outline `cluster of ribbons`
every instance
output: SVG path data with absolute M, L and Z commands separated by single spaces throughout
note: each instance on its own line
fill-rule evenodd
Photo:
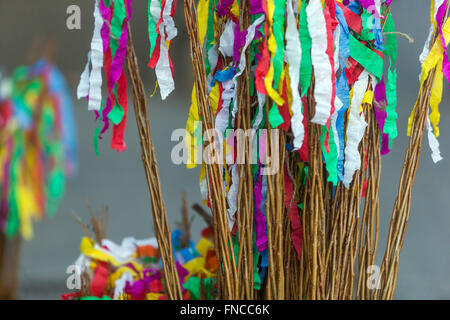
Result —
M 422 91 L 424 84 L 433 69 L 435 70 L 433 85 L 431 93 L 430 102 L 431 113 L 429 115 L 427 121 L 427 133 L 429 145 L 432 152 L 432 158 L 435 163 L 442 159 L 439 148 L 439 143 L 437 139 L 439 135 L 439 123 L 440 119 L 439 106 L 442 99 L 443 89 L 443 81 L 444 75 L 450 84 L 450 62 L 447 53 L 447 46 L 450 41 L 450 19 L 444 20 L 448 6 L 448 0 L 432 0 L 431 3 L 430 17 L 431 23 L 429 34 L 420 58 L 422 72 L 419 78 L 420 82 L 420 93 Z M 411 128 L 417 104 L 420 98 L 419 97 L 408 121 L 408 136 L 411 132 Z M 439 35 L 432 44 L 434 34 L 437 28 L 439 31 Z
M 100 120 L 94 135 L 94 146 L 98 156 L 98 142 L 108 130 L 112 124 L 113 130 L 112 135 L 111 148 L 119 152 L 125 151 L 127 146 L 124 140 L 128 110 L 127 86 L 128 82 L 124 67 L 128 46 L 129 26 L 132 15 L 132 6 L 133 0 L 96 0 L 94 10 L 95 24 L 87 64 L 81 76 L 77 91 L 78 99 L 88 98 L 88 110 L 95 112 L 96 120 Z M 170 43 L 177 33 L 173 18 L 176 8 L 176 0 L 151 0 L 148 5 L 149 23 L 150 58 L 149 66 L 155 70 L 163 100 L 175 89 L 173 78 L 173 68 L 169 53 Z M 103 73 L 106 80 L 107 95 L 106 99 L 102 99 Z
M 133 238 L 125 238 L 120 245 L 103 238 L 101 245 L 86 237 L 81 240 L 81 254 L 75 264 L 79 273 L 88 274 L 90 295 L 86 296 L 81 291 L 63 295 L 62 299 L 66 300 L 101 299 L 128 300 L 166 300 L 166 295 L 164 285 L 163 269 L 160 259 L 156 237 L 144 240 L 137 240 Z M 178 273 L 182 287 L 183 297 L 187 300 L 212 299 L 215 294 L 216 286 L 215 276 L 217 267 L 216 257 L 211 238 L 212 234 L 211 228 L 207 228 L 202 231 L 202 239 L 196 244 L 190 240 L 184 241 L 184 233 L 178 229 L 173 231 L 172 240 Z
M 381 155 L 389 153 L 397 134 L 397 75 L 396 71 L 397 43 L 393 18 L 389 9 L 392 0 L 363 0 L 359 1 L 323 0 L 250 0 L 250 23 L 247 29 L 241 30 L 238 0 L 199 0 L 197 11 L 200 41 L 206 52 L 204 61 L 207 75 L 209 94 L 216 133 L 222 136 L 224 141 L 221 147 L 226 158 L 234 150 L 226 145 L 234 145 L 235 136 L 227 132 L 238 129 L 238 82 L 247 67 L 250 71 L 250 89 L 252 113 L 252 128 L 256 131 L 266 128 L 284 130 L 288 139 L 284 148 L 296 156 L 296 188 L 304 184 L 308 173 L 309 149 L 308 128 L 312 123 L 321 126 L 321 148 L 329 182 L 335 186 L 341 182 L 348 188 L 352 182 L 355 172 L 364 165 L 358 150 L 367 126 L 363 110 L 364 104 L 373 108 L 380 131 Z M 262 261 L 255 269 L 255 287 L 263 280 L 267 266 L 266 204 L 267 194 L 267 177 L 262 173 L 265 165 L 259 161 L 266 147 L 267 136 L 256 134 L 252 136 L 259 162 L 253 163 L 254 193 L 255 248 L 260 256 L 256 261 Z M 186 145 L 189 152 L 188 167 L 192 168 L 201 163 L 202 141 L 196 90 L 194 86 L 187 127 Z M 235 231 L 235 216 L 237 209 L 237 197 L 240 177 L 237 163 L 227 161 L 223 166 L 223 177 L 228 205 L 227 214 L 231 231 Z M 301 247 L 301 227 L 298 210 L 302 205 L 296 195 L 297 191 L 285 166 L 285 184 L 286 202 L 293 230 L 292 237 L 298 255 Z M 204 202 L 209 203 L 205 164 L 200 175 L 200 185 Z M 314 95 L 315 111 L 313 118 L 308 116 L 308 95 Z M 385 67 L 385 60 L 390 63 Z
M 64 77 L 56 67 L 46 61 L 42 60 L 29 67 L 23 66 L 16 69 L 10 78 L 0 79 L 0 230 L 8 236 L 13 237 L 20 234 L 24 239 L 30 239 L 33 235 L 33 221 L 42 219 L 47 215 L 51 216 L 56 212 L 64 193 L 66 177 L 75 173 L 77 166 L 76 154 L 77 150 L 76 130 L 74 120 L 72 100 L 67 86 Z

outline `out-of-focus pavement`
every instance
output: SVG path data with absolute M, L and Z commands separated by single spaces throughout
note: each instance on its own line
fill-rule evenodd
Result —
M 21 285 L 19 294 L 21 299 L 57 299 L 66 291 L 66 269 L 78 257 L 82 230 L 68 214 L 72 212 L 87 222 L 88 212 L 83 200 L 86 196 L 96 210 L 105 203 L 110 208 L 109 237 L 118 243 L 125 236 L 146 237 L 153 235 L 149 199 L 143 168 L 140 161 L 140 152 L 134 116 L 131 110 L 126 136 L 129 150 L 119 155 L 109 149 L 109 134 L 100 144 L 100 158 L 95 157 L 92 140 L 95 124 L 92 114 L 88 113 L 86 103 L 76 103 L 76 115 L 79 131 L 80 168 L 78 176 L 68 183 L 66 196 L 56 217 L 35 225 L 35 239 L 24 244 L 20 272 Z M 449 94 L 447 89 L 441 105 L 441 150 L 444 160 L 435 166 L 432 161 L 426 139 L 414 190 L 411 215 L 404 248 L 401 256 L 396 299 L 450 299 L 450 211 L 450 129 Z M 76 82 L 84 66 L 93 26 L 92 15 L 93 1 L 70 0 L 10 1 L 0 0 L 0 65 L 5 65 L 9 71 L 15 66 L 27 60 L 32 43 L 52 39 L 57 43 L 55 60 L 71 83 L 74 96 Z M 200 201 L 198 182 L 198 170 L 188 170 L 171 162 L 170 153 L 175 143 L 170 141 L 172 131 L 177 128 L 184 128 L 188 113 L 192 80 L 187 39 L 183 23 L 182 3 L 175 18 L 180 32 L 171 49 L 175 70 L 176 92 L 163 103 L 157 94 L 150 101 L 150 114 L 152 133 L 160 168 L 164 197 L 172 226 L 179 216 L 181 201 L 181 190 L 185 189 L 190 204 Z M 381 194 L 381 214 L 380 259 L 384 251 L 386 235 L 407 142 L 406 131 L 407 119 L 417 96 L 419 75 L 418 58 L 428 32 L 429 6 L 428 1 L 416 0 L 395 0 L 392 8 L 398 31 L 405 32 L 416 38 L 415 44 L 409 44 L 406 39 L 399 37 L 398 79 L 399 83 L 398 108 L 399 138 L 395 141 L 392 153 L 383 158 Z M 149 94 L 154 90 L 154 71 L 147 69 L 148 52 L 146 1 L 135 1 L 133 32 L 142 74 Z M 78 4 L 82 10 L 82 31 L 68 31 L 65 25 L 66 9 L 71 4 Z M 197 217 L 193 234 L 197 234 L 204 224 Z

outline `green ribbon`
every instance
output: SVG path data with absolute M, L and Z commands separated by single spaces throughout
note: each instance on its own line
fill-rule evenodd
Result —
M 153 19 L 151 12 L 151 5 L 152 1 L 150 0 L 148 2 L 148 30 L 150 46 L 150 58 L 151 58 L 156 45 L 158 34 L 156 28 L 156 24 Z
M 300 70 L 300 87 L 302 92 L 302 96 L 306 95 L 311 83 L 312 73 L 312 65 L 311 56 L 312 40 L 308 30 L 308 26 L 306 8 L 308 4 L 305 0 L 302 5 L 300 13 L 299 32 L 299 36 L 301 44 L 302 52 L 302 56 Z
M 105 301 L 112 300 L 109 296 L 105 296 L 100 298 L 100 297 L 89 296 L 87 297 L 81 297 L 76 300 L 95 300 L 99 301 L 103 300 Z
M 11 238 L 17 235 L 19 228 L 20 220 L 19 222 L 18 202 L 19 204 L 18 194 L 20 165 L 21 163 L 20 159 L 21 159 L 23 153 L 24 137 L 22 131 L 18 131 L 14 140 L 14 148 L 11 156 L 10 179 L 9 211 L 5 232 L 7 237 Z
M 209 75 L 211 72 L 211 66 L 208 57 L 208 53 L 210 49 L 214 46 L 213 42 L 214 42 L 215 35 L 214 28 L 214 18 L 215 10 L 213 1 L 209 1 L 208 8 L 208 19 L 207 23 L 206 42 L 206 48 L 205 63 L 205 67 L 206 75 Z
M 375 52 L 366 46 L 350 34 L 349 36 L 349 40 L 350 56 L 354 59 L 377 78 L 378 81 L 380 81 L 383 75 L 383 59 Z
M 276 44 L 276 48 L 275 53 L 272 57 L 272 61 L 274 69 L 273 88 L 277 90 L 279 82 L 284 65 L 284 53 L 285 49 L 284 38 L 285 33 L 284 30 L 285 16 L 286 0 L 275 0 L 274 3 L 275 8 L 274 10 L 272 31 L 275 38 Z
M 276 128 L 284 122 L 284 120 L 279 112 L 278 108 L 275 102 L 274 102 L 268 114 L 268 119 L 270 124 L 272 128 Z
M 123 21 L 125 20 L 126 16 L 124 0 L 115 0 L 112 20 L 111 23 L 111 30 L 112 30 L 110 38 L 110 45 L 112 56 L 113 58 L 118 48 L 120 38 L 122 33 L 122 29 Z
M 338 153 L 336 144 L 334 139 L 334 135 L 333 131 L 330 125 L 329 134 L 329 140 L 328 138 L 329 146 L 329 152 L 326 151 L 325 144 L 325 139 L 327 132 L 327 127 L 322 125 L 321 141 L 322 151 L 325 159 L 326 169 L 328 173 L 328 182 L 332 182 L 335 187 L 338 181 L 337 165 L 338 161 Z
M 397 49 L 397 37 L 395 33 L 395 25 L 391 12 L 387 17 L 384 32 L 386 33 L 385 54 L 389 57 L 390 65 L 388 71 L 386 86 L 386 95 L 388 104 L 386 108 L 387 117 L 386 118 L 383 133 L 388 134 L 389 138 L 389 149 L 392 149 L 393 141 L 398 135 L 397 123 L 398 114 L 396 113 L 397 99 L 397 73 L 396 69 Z

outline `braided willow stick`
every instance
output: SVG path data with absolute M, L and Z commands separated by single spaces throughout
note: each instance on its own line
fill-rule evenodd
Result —
M 139 69 L 132 38 L 131 29 L 129 25 L 128 36 L 127 61 L 127 67 L 131 82 L 133 103 L 140 141 L 142 154 L 142 160 L 147 180 L 150 193 L 154 227 L 155 234 L 158 241 L 160 254 L 163 264 L 165 284 L 168 299 L 173 300 L 181 300 L 183 297 L 179 278 L 174 258 L 172 252 L 172 247 L 171 234 L 165 204 L 163 198 L 158 166 L 154 148 L 151 137 L 147 104 L 144 86 L 139 73 Z
M 245 146 L 244 150 L 238 150 L 238 158 L 239 184 L 237 202 L 237 224 L 239 232 L 239 243 L 238 272 L 242 282 L 242 291 L 239 298 L 248 299 L 254 299 L 254 293 L 253 256 L 253 212 L 254 208 L 253 201 L 253 192 L 254 188 L 253 184 L 252 165 L 252 145 L 251 140 L 242 135 L 245 141 L 237 141 L 238 148 Z M 246 59 L 246 64 L 244 72 L 238 79 L 237 87 L 238 93 L 238 103 L 237 128 L 245 131 L 252 128 L 251 121 L 251 109 L 252 103 L 250 93 L 250 47 L 245 51 Z M 240 30 L 247 30 L 250 24 L 250 17 L 249 8 L 250 4 L 248 0 L 242 0 L 239 2 Z
M 378 281 L 381 283 L 381 289 L 376 293 L 375 297 L 379 299 L 393 299 L 396 286 L 400 255 L 404 241 L 409 218 L 412 199 L 412 192 L 417 172 L 419 162 L 430 102 L 431 94 L 435 78 L 436 68 L 430 71 L 430 72 L 419 93 L 419 97 L 413 119 L 410 136 L 409 144 L 406 152 L 403 166 L 398 189 L 398 194 L 395 201 L 389 231 L 386 249 L 382 264 Z M 447 2 L 446 12 L 442 22 L 443 24 L 449 17 L 450 2 Z M 436 25 L 432 45 L 439 36 L 439 30 Z
M 206 174 L 208 189 L 208 194 L 215 225 L 215 247 L 217 251 L 218 261 L 218 268 L 217 272 L 220 286 L 219 290 L 220 298 L 227 299 L 235 299 L 239 298 L 239 281 L 233 245 L 227 219 L 227 205 L 224 186 L 222 179 L 222 168 L 217 154 L 212 164 L 206 164 Z M 212 143 L 217 144 L 215 137 L 211 137 L 211 132 L 214 128 L 213 117 L 207 87 L 206 73 L 204 63 L 204 55 L 200 43 L 197 21 L 197 15 L 194 0 L 184 0 L 184 9 L 185 21 L 190 43 L 190 55 L 193 69 L 199 113 L 199 117 L 202 122 L 202 131 L 205 136 L 205 141 Z M 217 150 L 217 146 L 213 150 Z

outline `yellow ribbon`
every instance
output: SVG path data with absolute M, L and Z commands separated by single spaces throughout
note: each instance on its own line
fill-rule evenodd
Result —
M 422 74 L 420 82 L 420 92 L 422 92 L 424 83 L 432 70 L 436 67 L 436 71 L 434 83 L 432 90 L 432 96 L 430 102 L 433 116 L 429 118 L 434 127 L 435 132 L 434 133 L 437 137 L 439 134 L 439 130 L 438 125 L 440 116 L 439 115 L 438 106 L 441 100 L 442 94 L 442 83 L 438 84 L 440 78 L 442 78 L 442 67 L 443 45 L 440 37 L 438 37 L 428 55 L 422 66 Z M 448 19 L 443 27 L 443 33 L 445 40 L 447 46 L 450 41 L 450 19 Z M 411 132 L 411 128 L 419 98 L 418 98 L 411 114 L 408 120 L 408 137 Z
M 207 30 L 207 25 L 209 10 L 208 11 L 209 5 L 209 0 L 199 0 L 198 6 L 197 9 L 197 15 L 198 25 L 199 35 L 201 46 L 202 48 L 204 41 Z

